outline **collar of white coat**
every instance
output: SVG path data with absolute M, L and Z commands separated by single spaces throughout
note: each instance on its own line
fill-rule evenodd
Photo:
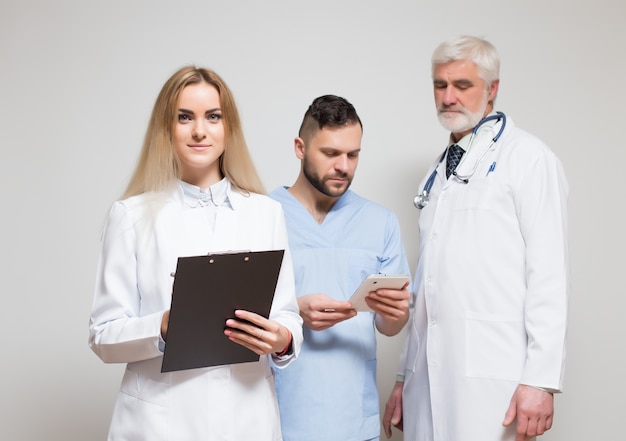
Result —
M 225 205 L 229 208 L 235 210 L 239 207 L 246 195 L 235 189 L 233 187 L 230 181 L 226 178 L 224 178 L 226 185 L 225 193 L 226 193 Z M 199 193 L 200 192 L 199 188 L 190 184 L 179 181 L 176 187 L 176 191 L 174 195 L 174 199 L 184 205 L 185 197 L 185 191 L 183 186 L 191 187 L 191 188 L 195 187 Z M 215 185 L 219 185 L 219 183 Z

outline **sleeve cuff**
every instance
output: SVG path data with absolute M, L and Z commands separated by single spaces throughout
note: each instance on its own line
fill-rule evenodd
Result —
M 528 385 L 529 386 L 534 388 L 551 394 L 557 393 L 561 392 L 559 390 L 550 388 L 546 388 L 538 386 Z

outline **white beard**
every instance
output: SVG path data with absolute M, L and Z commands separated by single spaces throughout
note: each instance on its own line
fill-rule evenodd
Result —
M 479 110 L 473 113 L 462 107 L 451 106 L 450 108 L 446 108 L 440 107 L 438 110 L 438 119 L 443 127 L 453 133 L 462 133 L 470 131 L 481 121 L 485 114 L 488 104 L 488 91 L 485 91 L 483 102 Z M 454 110 L 454 113 L 445 112 L 445 110 Z

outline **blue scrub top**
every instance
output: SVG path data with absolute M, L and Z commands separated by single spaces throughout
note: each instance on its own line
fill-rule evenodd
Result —
M 276 371 L 276 383 L 284 441 L 357 441 L 377 439 L 380 433 L 379 406 L 376 378 L 376 339 L 373 312 L 361 312 L 355 317 L 322 331 L 314 331 L 304 326 L 304 343 L 298 359 L 287 368 Z M 373 273 L 392 274 L 410 274 L 396 216 L 385 208 L 348 191 L 338 199 L 322 223 L 318 224 L 304 206 L 288 192 L 286 187 L 280 187 L 269 195 L 282 204 L 286 219 L 295 275 L 297 296 L 320 292 L 339 300 L 348 300 L 364 278 Z

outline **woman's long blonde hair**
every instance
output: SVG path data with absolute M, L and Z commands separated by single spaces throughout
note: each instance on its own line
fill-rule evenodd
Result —
M 244 193 L 251 192 L 264 194 L 265 190 L 255 168 L 246 143 L 235 101 L 231 91 L 219 75 L 209 69 L 192 66 L 185 66 L 173 74 L 162 87 L 154 106 L 144 140 L 138 163 L 124 194 L 124 198 L 148 192 L 161 192 L 169 189 L 175 180 L 181 178 L 181 168 L 180 161 L 175 152 L 173 141 L 173 132 L 177 120 L 179 99 L 182 90 L 188 85 L 202 83 L 212 85 L 219 93 L 225 133 L 225 150 L 219 161 L 220 171 L 231 183 L 233 187 Z

